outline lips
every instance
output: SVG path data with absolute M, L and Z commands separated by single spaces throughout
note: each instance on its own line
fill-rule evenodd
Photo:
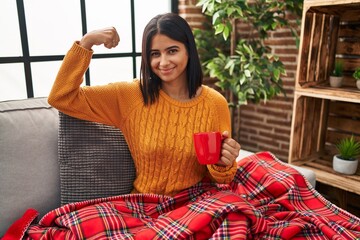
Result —
M 164 75 L 171 73 L 174 68 L 169 68 L 165 69 L 159 69 L 159 70 L 161 74 L 166 74 Z

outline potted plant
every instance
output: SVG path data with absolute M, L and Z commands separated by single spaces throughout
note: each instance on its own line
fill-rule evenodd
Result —
M 334 68 L 330 75 L 329 80 L 330 86 L 333 87 L 340 87 L 342 86 L 343 74 L 343 62 L 341 60 L 337 60 L 336 59 Z
M 198 0 L 197 6 L 201 6 L 204 14 L 210 18 L 211 22 L 210 34 L 205 34 L 204 31 L 195 31 L 194 34 L 197 41 L 197 47 L 203 51 L 199 52 L 203 65 L 205 75 L 216 80 L 215 84 L 223 90 L 227 96 L 231 114 L 233 120 L 235 119 L 234 114 L 237 109 L 237 125 L 240 126 L 240 114 L 239 107 L 249 102 L 258 103 L 261 101 L 265 102 L 282 93 L 285 95 L 285 91 L 283 88 L 282 77 L 286 75 L 285 67 L 279 57 L 275 55 L 271 49 L 266 45 L 266 41 L 274 30 L 281 28 L 288 28 L 297 37 L 297 32 L 288 21 L 288 15 L 293 14 L 301 16 L 303 0 L 283 1 L 277 1 L 273 0 L 265 1 L 256 0 L 252 1 L 238 1 Z M 237 27 L 237 23 L 247 24 L 249 27 L 246 31 L 242 30 L 240 37 Z M 241 134 L 233 132 L 233 137 Z M 221 41 L 218 36 L 223 38 Z M 236 127 L 232 126 L 233 131 Z
M 354 136 L 350 136 L 352 137 L 345 138 L 339 141 L 336 145 L 336 149 L 338 150 L 339 154 L 334 156 L 333 159 L 333 169 L 337 172 L 345 174 L 353 174 L 357 171 L 358 161 L 357 157 L 360 155 L 360 142 L 355 139 Z
M 360 67 L 358 67 L 353 74 L 353 76 L 356 80 L 356 85 L 359 90 L 360 88 Z

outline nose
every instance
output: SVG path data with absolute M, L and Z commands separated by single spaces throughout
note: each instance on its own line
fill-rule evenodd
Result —
M 169 64 L 169 60 L 167 56 L 165 55 L 167 54 L 162 54 L 160 60 L 160 66 L 167 66 Z

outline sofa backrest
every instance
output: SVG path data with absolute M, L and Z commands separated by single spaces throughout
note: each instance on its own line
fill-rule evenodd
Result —
M 29 208 L 35 208 L 42 215 L 50 210 L 60 206 L 60 183 L 58 159 L 58 111 L 47 104 L 47 98 L 34 98 L 32 99 L 0 102 L 0 237 L 4 234 L 5 230 Z

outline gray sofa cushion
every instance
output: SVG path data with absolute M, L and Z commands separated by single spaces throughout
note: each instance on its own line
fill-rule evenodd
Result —
M 46 98 L 35 98 L 31 99 L 0 102 L 0 213 L 0 237 L 4 232 L 16 219 L 20 218 L 27 208 L 35 208 L 42 215 L 55 208 L 60 207 L 60 194 L 59 169 L 57 156 L 58 126 L 58 111 L 48 105 Z
M 115 128 L 101 124 L 82 120 L 71 117 L 60 112 L 59 139 L 59 154 L 61 194 L 61 204 L 66 204 L 70 202 L 74 202 L 97 198 L 130 193 L 133 187 L 133 182 L 135 178 L 135 167 L 126 142 L 121 132 Z

